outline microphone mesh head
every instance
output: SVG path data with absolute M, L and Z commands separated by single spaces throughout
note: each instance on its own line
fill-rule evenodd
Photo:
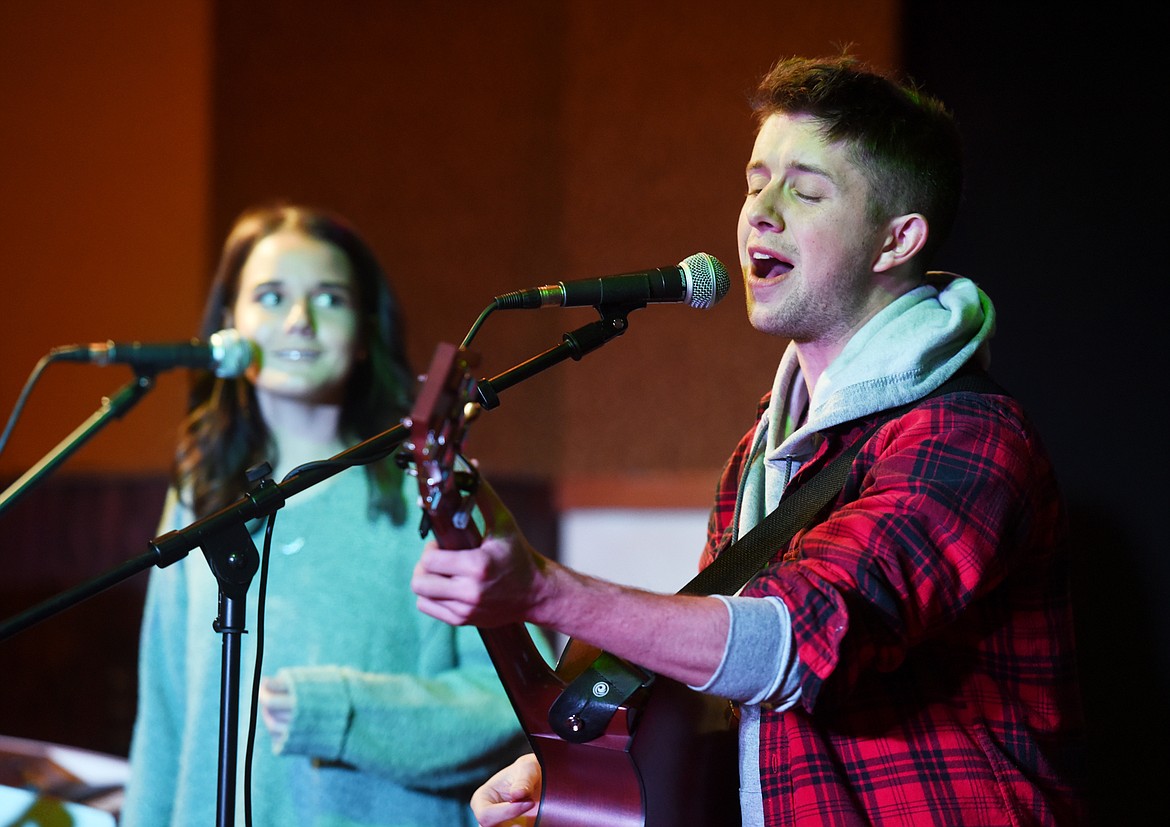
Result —
M 708 309 L 726 296 L 730 288 L 730 280 L 727 270 L 719 260 L 705 253 L 696 253 L 679 262 L 679 267 L 683 270 L 687 284 L 687 293 L 686 302 L 689 306 L 699 309 Z
M 208 340 L 211 350 L 215 375 L 224 378 L 234 378 L 243 375 L 252 359 L 252 345 L 236 329 L 225 329 L 212 334 Z

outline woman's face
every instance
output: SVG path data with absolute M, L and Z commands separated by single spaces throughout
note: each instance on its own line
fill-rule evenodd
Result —
M 292 230 L 282 230 L 258 241 L 241 269 L 237 296 L 227 323 L 255 345 L 256 357 L 247 374 L 259 393 L 310 403 L 338 404 L 343 400 L 345 384 L 357 359 L 362 358 L 357 290 L 347 259 L 338 247 Z

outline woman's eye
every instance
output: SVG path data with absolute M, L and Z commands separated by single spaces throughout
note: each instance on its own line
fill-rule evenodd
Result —
M 320 292 L 315 295 L 312 300 L 314 305 L 319 308 L 335 308 L 347 306 L 347 302 L 344 296 L 338 293 L 328 292 Z
M 281 301 L 281 296 L 277 291 L 267 290 L 257 294 L 255 297 L 257 303 L 264 307 L 275 307 L 279 305 Z

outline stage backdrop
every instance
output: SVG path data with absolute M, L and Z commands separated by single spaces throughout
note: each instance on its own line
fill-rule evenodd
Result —
M 35 4 L 0 3 L 0 228 L 8 323 L 0 327 L 0 402 L 6 417 L 35 364 L 53 345 L 104 340 L 170 341 L 192 336 L 221 239 L 236 214 L 252 202 L 283 196 L 343 211 L 369 236 L 403 297 L 411 356 L 421 368 L 438 341 L 459 341 L 495 294 L 523 287 L 664 265 L 705 250 L 735 269 L 734 225 L 753 127 L 745 100 L 755 80 L 779 54 L 833 52 L 844 46 L 883 67 L 905 68 L 951 103 L 968 138 L 970 179 L 958 234 L 938 264 L 976 277 L 995 297 L 1002 317 L 996 371 L 1036 414 L 1073 504 L 1085 688 L 1090 704 L 1093 783 L 1109 823 L 1151 823 L 1152 792 L 1167 774 L 1165 702 L 1170 664 L 1170 618 L 1160 594 L 1170 570 L 1158 504 L 1166 500 L 1166 443 L 1151 405 L 1166 364 L 1164 265 L 1154 258 L 1162 164 L 1150 113 L 1162 72 L 1139 64 L 1159 27 L 1143 7 L 1088 11 L 938 0 L 826 0 L 822 2 L 627 3 L 614 0 L 321 4 L 305 0 L 119 0 L 101 5 L 49 0 Z M 731 296 L 710 312 L 663 305 L 632 313 L 629 333 L 576 363 L 560 364 L 513 389 L 473 429 L 468 448 L 494 477 L 517 484 L 563 555 L 597 537 L 640 550 L 615 577 L 659 576 L 670 565 L 689 572 L 701 538 L 694 536 L 726 450 L 748 425 L 784 344 L 755 333 L 744 322 L 742 288 L 734 278 Z M 8 613 L 141 551 L 154 522 L 187 377 L 167 371 L 143 403 L 72 456 L 40 500 L 0 516 L 1 609 Z M 143 577 L 106 599 L 0 643 L 0 673 L 14 693 L 0 702 L 0 731 L 118 751 L 128 742 L 136 623 Z M 55 365 L 45 373 L 0 460 L 0 480 L 28 470 L 132 376 L 124 369 Z M 549 310 L 491 315 L 474 343 L 489 378 L 559 343 L 562 334 L 594 320 L 591 310 Z

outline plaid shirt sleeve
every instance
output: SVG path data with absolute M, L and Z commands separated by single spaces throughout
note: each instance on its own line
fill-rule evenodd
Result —
M 779 596 L 789 608 L 803 671 L 801 706 L 787 713 L 764 711 L 761 726 L 761 774 L 768 824 L 1077 824 L 1081 814 L 1064 760 L 1079 730 L 1066 561 L 1058 554 L 1064 515 L 1052 468 L 1017 404 L 1009 398 L 955 393 L 925 403 L 882 427 L 858 454 L 842 492 L 822 521 L 798 535 L 744 591 L 747 596 Z M 735 494 L 730 478 L 742 469 L 748 449 L 742 441 L 729 463 L 712 516 L 705 562 L 723 547 Z M 799 486 L 865 431 L 865 422 L 826 435 L 825 445 L 791 483 Z

